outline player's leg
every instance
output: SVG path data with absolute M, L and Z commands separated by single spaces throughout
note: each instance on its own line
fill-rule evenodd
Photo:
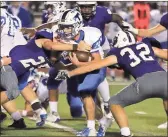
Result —
M 1 104 L 0 105 L 4 104 L 9 101 L 9 100 L 5 92 L 7 91 L 1 91 L 0 95 L 1 97 Z
M 29 81 L 29 82 L 27 85 L 28 79 L 31 75 L 33 78 L 34 74 L 35 73 L 26 72 L 28 73 L 25 73 L 22 77 L 21 76 L 19 80 L 20 90 L 22 90 L 21 93 L 25 100 L 29 103 L 30 103 L 33 110 L 37 115 L 36 125 L 39 126 L 43 126 L 45 123 L 46 117 L 47 119 L 47 114 L 46 110 L 42 107 L 41 103 L 33 89 L 35 86 L 36 85 L 35 80 Z
M 129 136 L 131 134 L 130 131 L 126 114 L 124 110 L 124 107 L 140 102 L 148 98 L 158 98 L 167 99 L 167 81 L 166 83 L 167 75 L 166 77 L 167 73 L 165 72 L 153 72 L 155 73 L 146 74 L 146 75 L 139 78 L 138 79 L 138 80 L 129 86 L 125 88 L 120 92 L 114 96 L 112 96 L 109 102 L 110 107 L 114 117 L 116 121 L 119 126 L 121 131 L 121 135 L 125 136 Z
M 91 74 L 88 74 L 78 77 L 79 78 L 78 81 L 79 81 L 78 92 L 79 92 L 82 99 L 86 115 L 87 119 L 87 128 L 83 130 L 83 131 L 78 134 L 80 135 L 85 135 L 92 136 L 96 136 L 95 123 L 95 103 L 94 98 L 95 100 L 97 90 L 96 90 L 98 86 L 101 82 L 102 81 L 101 76 L 99 73 L 95 73 Z M 89 133 L 86 134 L 86 133 L 87 132 Z M 96 71 L 99 72 L 101 71 Z
M 0 92 L 1 100 L 1 104 L 3 104 L 9 101 L 7 96 L 5 92 L 5 90 L 4 92 L 2 88 L 2 91 L 0 86 Z M 6 114 L 2 112 L 2 107 L 1 105 L 0 116 L 0 123 L 2 123 L 7 117 L 7 115 Z
M 4 66 L 2 67 L 1 68 L 1 73 L 0 71 L 1 75 L 0 84 L 0 89 L 1 91 L 5 91 L 6 92 L 1 92 L 1 104 L 3 104 L 18 97 L 20 93 L 19 94 L 18 87 L 18 81 L 17 77 L 15 73 L 10 66 Z
M 4 104 L 3 105 L 4 109 L 8 112 L 8 115 L 9 113 L 14 121 L 13 124 L 12 124 L 7 127 L 21 128 L 19 129 L 24 128 L 26 128 L 26 125 L 23 118 L 22 117 L 16 106 L 15 100 L 13 100 L 8 102 Z
M 102 68 L 100 71 L 100 73 L 99 73 L 101 77 L 102 81 L 98 87 L 99 92 L 103 100 L 105 115 L 105 116 L 102 117 L 99 121 L 100 127 L 99 125 L 98 134 L 96 135 L 100 136 L 104 136 L 107 129 L 107 128 L 111 126 L 113 121 L 114 121 L 114 119 L 110 111 L 109 105 L 108 102 L 110 98 L 109 84 L 108 83 L 106 77 L 105 79 L 106 75 L 106 68 Z
M 165 108 L 166 115 L 168 118 L 168 101 L 167 100 L 163 100 L 164 110 Z M 158 128 L 163 129 L 167 129 L 168 125 L 168 122 L 166 122 L 164 123 L 159 125 Z
M 33 110 L 37 115 L 36 125 L 39 126 L 43 126 L 45 123 L 45 121 L 47 117 L 47 113 L 46 111 L 42 106 L 40 102 L 40 101 L 37 96 L 33 90 L 31 85 L 26 86 L 24 89 L 23 89 L 21 93 L 25 100 L 30 103 Z
M 108 83 L 106 78 L 106 74 L 107 68 L 102 68 L 100 71 L 100 73 L 102 80 L 98 87 L 98 90 L 103 100 L 103 101 L 104 104 L 106 109 L 108 106 L 108 102 L 110 98 L 110 92 Z M 102 46 L 104 53 L 104 55 L 106 55 L 110 49 L 110 46 L 107 38 L 105 36 L 105 41 L 103 45 Z
M 59 93 L 58 88 L 62 81 L 59 81 L 55 80 L 56 75 L 57 77 L 57 73 L 58 71 L 54 68 L 50 68 L 49 73 L 49 77 L 47 83 L 47 87 L 49 91 L 49 103 L 50 113 L 47 119 L 47 121 L 54 122 L 58 122 L 60 121 L 60 117 L 58 113 L 58 103 Z
M 18 87 L 18 80 L 15 73 L 10 66 L 6 66 L 2 68 L 1 69 L 1 85 L 5 90 L 6 88 L 6 92 L 3 92 L 6 94 L 8 102 L 4 103 L 3 106 L 12 117 L 14 121 L 14 123 L 9 127 L 20 128 L 25 128 L 26 126 L 23 119 L 20 114 L 17 110 L 16 105 L 15 107 L 15 102 L 13 101 L 12 100 L 16 98 L 20 93 Z M 4 95 L 1 96 L 2 98 L 3 96 L 5 100 L 6 100 Z
M 43 108 L 47 109 L 48 107 L 48 100 L 49 96 L 47 87 L 46 84 L 47 86 L 47 81 L 48 77 L 44 76 L 42 77 L 41 77 L 36 90 L 35 92 L 37 96 L 40 101 Z M 25 109 L 20 111 L 23 117 L 24 115 L 24 117 L 27 116 L 31 117 L 35 114 L 34 113 L 31 106 L 29 102 L 26 101 L 25 104 Z
M 72 117 L 77 118 L 81 117 L 83 113 L 83 104 L 80 98 L 72 95 L 71 93 L 67 93 L 67 100 L 70 107 L 70 112 Z

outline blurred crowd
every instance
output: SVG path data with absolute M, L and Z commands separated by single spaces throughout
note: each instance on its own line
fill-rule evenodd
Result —
M 29 1 L 20 2 L 16 1 L 12 1 L 7 3 L 11 6 L 9 6 L 8 10 L 10 13 L 19 17 L 22 23 L 22 27 L 32 27 L 40 25 L 42 22 L 42 14 L 45 9 L 44 1 L 35 1 L 27 2 Z M 99 6 L 105 6 L 109 8 L 113 13 L 117 13 L 126 21 L 130 23 L 135 27 L 136 27 L 136 23 L 135 18 L 136 18 L 133 12 L 134 5 L 139 2 L 108 2 L 101 1 L 97 2 Z M 149 16 L 148 14 L 149 19 L 149 23 L 148 28 L 150 28 L 158 24 L 162 16 L 167 10 L 168 7 L 167 2 L 140 2 L 142 3 L 146 3 L 149 9 Z M 110 42 L 116 34 L 120 29 L 117 25 L 116 23 L 111 23 L 106 25 L 105 33 Z M 163 42 L 167 42 L 167 31 L 166 31 L 154 36 L 158 41 Z M 67 4 L 67 8 L 75 8 L 75 1 L 68 1 Z M 128 73 L 124 73 L 124 78 L 130 81 L 130 77 Z M 115 75 L 113 71 L 109 71 L 109 73 L 112 77 L 112 79 L 115 79 Z M 120 76 L 121 72 L 119 72 Z M 35 20 L 39 19 L 38 20 L 38 21 Z

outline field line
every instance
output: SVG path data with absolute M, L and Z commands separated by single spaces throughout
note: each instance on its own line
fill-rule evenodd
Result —
M 76 135 L 77 131 L 73 128 L 59 124 L 55 123 L 47 122 L 46 120 L 45 124 L 55 128 L 65 130 L 63 131 L 69 132 Z M 30 118 L 30 116 L 28 119 L 35 121 L 35 119 L 34 118 Z

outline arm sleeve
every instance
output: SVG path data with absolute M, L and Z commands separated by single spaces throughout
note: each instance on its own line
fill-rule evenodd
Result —
M 166 13 L 161 19 L 160 24 L 167 29 L 168 29 L 168 13 Z

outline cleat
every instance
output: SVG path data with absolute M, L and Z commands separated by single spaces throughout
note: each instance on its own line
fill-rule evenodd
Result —
M 100 125 L 97 133 L 97 137 L 100 137 L 105 136 L 105 131 L 106 133 L 105 127 L 104 127 Z
M 110 113 L 110 111 L 109 106 L 104 105 L 104 111 L 106 114 Z
M 96 136 L 97 133 L 95 129 L 85 128 L 81 131 L 76 133 L 78 134 L 75 135 L 85 137 L 92 136 Z
M 57 112 L 53 112 L 49 114 L 47 118 L 48 123 L 49 122 L 56 123 L 60 121 L 60 117 L 58 113 Z
M 0 123 L 2 123 L 7 117 L 7 115 L 5 113 L 1 112 L 0 113 Z
M 37 116 L 36 122 L 36 126 L 40 127 L 44 125 L 47 118 L 47 114 L 44 108 L 42 108 L 40 112 Z
M 108 128 L 111 127 L 112 124 L 113 124 L 114 121 L 114 119 L 112 118 L 110 116 L 112 116 L 111 115 L 107 117 L 107 116 L 104 116 L 103 118 L 99 120 L 99 128 L 97 133 L 97 136 L 105 136 L 106 131 Z M 110 118 L 109 117 L 110 117 Z
M 16 121 L 15 119 L 13 123 L 14 124 L 12 124 L 7 127 L 10 127 L 18 129 L 22 129 L 26 128 L 26 125 L 23 118 L 20 119 Z
M 159 129 L 167 129 L 168 125 L 168 122 L 166 122 L 158 126 Z
M 132 135 L 127 136 L 121 135 L 121 137 L 133 137 L 133 133 L 130 134 Z

